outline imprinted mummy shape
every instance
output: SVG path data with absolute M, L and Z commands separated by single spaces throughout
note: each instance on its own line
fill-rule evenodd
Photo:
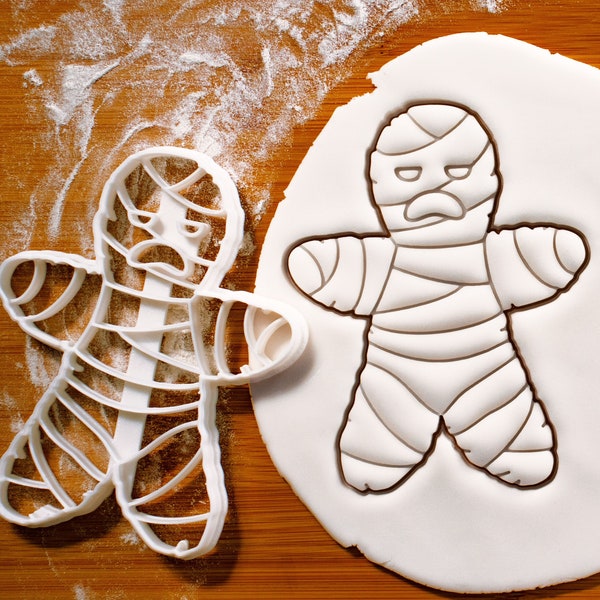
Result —
M 463 106 L 441 103 L 415 104 L 383 126 L 370 158 L 370 186 L 373 205 L 380 218 L 383 233 L 364 236 L 346 235 L 305 240 L 291 250 L 287 261 L 290 275 L 298 289 L 325 308 L 369 320 L 363 363 L 338 438 L 339 465 L 344 482 L 360 492 L 385 492 L 398 486 L 425 463 L 439 432 L 444 431 L 469 463 L 508 484 L 524 488 L 549 483 L 557 469 L 555 432 L 533 385 L 510 330 L 509 312 L 549 302 L 571 287 L 588 262 L 587 244 L 580 232 L 550 224 L 497 227 L 493 224 L 502 185 L 495 142 L 478 116 Z

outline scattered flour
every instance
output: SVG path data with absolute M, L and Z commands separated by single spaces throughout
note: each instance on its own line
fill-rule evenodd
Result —
M 123 544 L 131 546 L 137 546 L 141 549 L 144 549 L 146 546 L 137 535 L 135 532 L 131 531 L 120 536 L 120 539 Z
M 56 27 L 50 26 L 43 26 L 24 31 L 18 35 L 10 42 L 0 48 L 0 60 L 4 61 L 10 66 L 22 64 L 23 57 L 27 56 L 29 60 L 35 59 L 48 54 L 52 50 L 52 46 L 56 31 Z
M 26 349 L 25 358 L 30 380 L 34 385 L 42 390 L 47 389 L 55 378 L 58 364 L 55 364 L 54 370 L 48 362 L 52 360 L 47 352 L 41 350 L 38 342 L 34 341 L 31 337 L 26 336 Z
M 481 9 L 486 10 L 491 13 L 498 13 L 502 11 L 506 8 L 504 0 L 476 0 L 476 5 Z
M 0 404 L 6 409 L 10 416 L 10 429 L 12 433 L 16 433 L 22 429 L 25 424 L 23 417 L 19 408 L 18 402 L 7 393 L 2 393 L 0 396 Z
M 15 219 L 10 227 L 8 232 L 3 232 L 4 236 L 2 246 L 4 253 L 4 258 L 8 256 L 24 249 L 28 248 L 32 237 L 34 228 L 38 220 L 37 207 L 38 205 L 36 193 L 32 193 L 28 200 L 24 200 L 20 214 L 15 215 Z M 13 184 L 18 188 L 18 182 L 7 181 L 7 185 Z
M 82 584 L 77 584 L 73 586 L 73 596 L 74 600 L 91 600 L 90 590 Z
M 31 69 L 22 74 L 25 81 L 24 84 L 26 86 L 29 84 L 33 85 L 37 87 L 43 84 L 43 80 L 42 79 L 35 69 Z
M 417 0 L 342 0 L 334 2 L 263 0 L 210 5 L 194 0 L 184 3 L 165 20 L 158 8 L 163 2 L 104 0 L 101 6 L 92 7 L 82 1 L 79 8 L 57 14 L 46 24 L 19 32 L 0 48 L 0 60 L 22 71 L 27 103 L 32 113 L 44 119 L 35 143 L 43 151 L 54 150 L 50 166 L 31 195 L 41 204 L 53 207 L 45 222 L 49 239 L 57 241 L 74 184 L 92 173 L 97 185 L 88 201 L 94 208 L 103 181 L 114 167 L 115 153 L 156 143 L 192 146 L 217 158 L 239 183 L 251 180 L 256 163 L 267 158 L 296 125 L 311 117 L 328 91 L 348 73 L 348 60 L 354 51 L 367 47 L 375 36 L 394 29 L 417 15 Z M 118 105 L 122 110 L 109 135 L 97 133 L 98 126 Z M 12 1 L 16 30 L 27 22 L 27 3 Z M 270 194 L 267 188 L 252 200 L 256 219 L 261 216 Z M 53 69 L 40 75 L 33 63 L 44 59 Z M 82 229 L 82 246 L 91 247 L 89 226 Z
M 66 125 L 71 121 L 76 110 L 82 106 L 90 97 L 92 86 L 105 75 L 118 66 L 120 61 L 116 60 L 108 64 L 101 63 L 90 66 L 71 64 L 65 66 L 62 70 L 62 81 L 60 93 L 60 97 L 55 100 L 49 99 L 45 106 L 49 117 L 59 127 Z

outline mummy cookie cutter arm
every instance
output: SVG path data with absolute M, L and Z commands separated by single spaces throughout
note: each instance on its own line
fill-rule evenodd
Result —
M 286 369 L 303 352 L 308 333 L 301 315 L 283 303 L 219 287 L 235 260 L 242 240 L 244 217 L 235 186 L 227 173 L 210 158 L 195 151 L 160 146 L 128 157 L 107 180 L 93 225 L 96 261 L 70 254 L 26 251 L 6 260 L 0 268 L 0 295 L 7 311 L 26 333 L 64 354 L 58 374 L 0 461 L 0 514 L 9 521 L 30 527 L 49 526 L 92 511 L 114 490 L 123 513 L 147 545 L 159 553 L 189 560 L 209 552 L 219 540 L 228 506 L 215 419 L 219 388 L 258 380 Z M 101 277 L 101 288 L 90 320 L 77 340 L 61 339 L 45 330 L 42 323 L 64 311 L 90 275 Z M 182 435 L 196 448 L 172 477 L 140 492 L 141 463 L 153 453 L 176 445 Z M 192 475 L 203 482 L 208 506 L 192 507 L 190 515 L 159 514 L 153 506 L 183 485 Z M 227 350 L 234 305 L 244 310 L 242 333 L 248 346 L 248 364 L 233 368 Z M 30 306 L 44 288 L 48 270 L 58 265 L 69 270 L 71 279 L 57 298 L 38 312 Z M 69 439 L 54 415 L 65 411 L 93 440 L 94 451 L 106 454 L 104 467 L 87 455 L 78 438 Z M 88 479 L 87 490 L 70 490 L 67 479 L 49 464 L 50 451 L 66 456 Z M 117 340 L 127 359 L 121 368 L 96 351 L 96 342 L 105 338 Z M 177 418 L 175 425 L 149 435 L 146 425 L 149 418 Z M 15 274 L 25 264 L 31 271 L 29 284 L 17 294 L 13 287 Z M 113 432 L 90 412 L 118 411 Z M 135 314 L 113 315 L 115 298 L 136 305 Z M 155 405 L 153 396 L 167 393 L 188 400 L 177 404 Z M 169 163 L 185 163 L 184 175 L 170 182 Z M 13 505 L 23 494 L 42 494 L 26 503 L 26 511 Z M 193 544 L 178 528 L 198 525 Z M 183 340 L 188 346 L 171 350 L 167 342 Z M 33 474 L 18 467 L 25 460 Z M 106 381 L 112 382 L 110 393 L 106 391 Z
M 587 242 L 578 231 L 544 223 L 498 228 L 492 225 L 502 184 L 493 138 L 477 115 L 463 106 L 440 103 L 413 104 L 383 126 L 370 155 L 371 197 L 385 234 L 334 236 L 304 240 L 290 251 L 288 262 L 289 275 L 299 290 L 326 309 L 369 320 L 364 358 L 338 438 L 339 468 L 344 482 L 358 492 L 391 492 L 425 464 L 439 434 L 444 430 L 467 462 L 508 485 L 524 488 L 546 485 L 555 475 L 558 462 L 554 429 L 533 386 L 506 316 L 514 309 L 527 308 L 551 301 L 573 285 L 588 262 Z

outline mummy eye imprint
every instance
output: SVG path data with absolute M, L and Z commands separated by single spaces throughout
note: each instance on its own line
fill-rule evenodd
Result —
M 421 177 L 422 171 L 422 167 L 398 167 L 394 170 L 396 175 L 401 181 L 412 182 L 417 181 Z
M 221 282 L 237 256 L 243 237 L 243 214 L 236 189 L 228 174 L 208 157 L 198 152 L 169 147 L 148 149 L 126 159 L 107 181 L 94 223 L 96 260 L 53 251 L 21 252 L 0 265 L 0 297 L 8 313 L 28 335 L 64 354 L 60 371 L 0 461 L 0 515 L 13 523 L 33 527 L 54 525 L 95 510 L 114 489 L 120 509 L 142 540 L 156 552 L 184 560 L 202 556 L 216 545 L 224 523 L 228 503 L 220 457 L 216 412 L 220 388 L 252 382 L 283 370 L 298 357 L 306 342 L 306 329 L 301 316 L 284 304 L 249 293 L 221 288 Z
M 472 165 L 454 165 L 445 167 L 445 172 L 447 176 L 454 180 L 459 180 L 467 178 L 471 173 L 472 169 Z

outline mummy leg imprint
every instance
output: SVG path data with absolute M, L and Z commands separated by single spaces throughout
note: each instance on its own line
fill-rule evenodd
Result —
M 480 380 L 459 396 L 443 416 L 447 430 L 468 461 L 507 483 L 524 487 L 539 485 L 552 477 L 555 469 L 555 442 L 553 432 L 540 402 L 535 398 L 519 360 L 516 356 L 501 367 Z
M 463 106 L 436 103 L 413 105 L 383 126 L 370 155 L 371 199 L 384 231 L 365 236 L 343 235 L 303 241 L 290 252 L 287 262 L 291 279 L 302 292 L 323 307 L 345 315 L 369 319 L 372 326 L 365 345 L 365 368 L 357 379 L 354 398 L 339 433 L 340 470 L 347 483 L 359 491 L 386 491 L 405 480 L 415 469 L 423 465 L 441 417 L 448 432 L 467 461 L 508 484 L 527 488 L 551 481 L 557 463 L 553 428 L 540 400 L 534 396 L 503 313 L 551 301 L 574 284 L 588 261 L 587 243 L 578 231 L 545 224 L 503 228 L 494 226 L 493 219 L 499 199 L 500 178 L 496 148 L 481 119 Z M 430 380 L 443 364 L 464 373 L 465 387 L 447 397 Z M 400 374 L 393 357 L 409 361 L 415 372 Z M 387 366 L 383 369 L 369 360 L 369 348 L 376 348 Z M 495 350 L 513 357 L 495 363 Z M 435 398 L 427 398 L 427 389 L 433 390 Z M 489 356 L 490 364 L 480 371 Z
M 421 400 L 397 377 L 376 364 L 366 363 L 349 412 L 339 440 L 340 462 L 343 477 L 347 484 L 359 491 L 385 491 L 397 485 L 412 473 L 424 460 L 425 455 L 432 445 L 434 435 L 439 426 L 440 417 L 423 404 Z

